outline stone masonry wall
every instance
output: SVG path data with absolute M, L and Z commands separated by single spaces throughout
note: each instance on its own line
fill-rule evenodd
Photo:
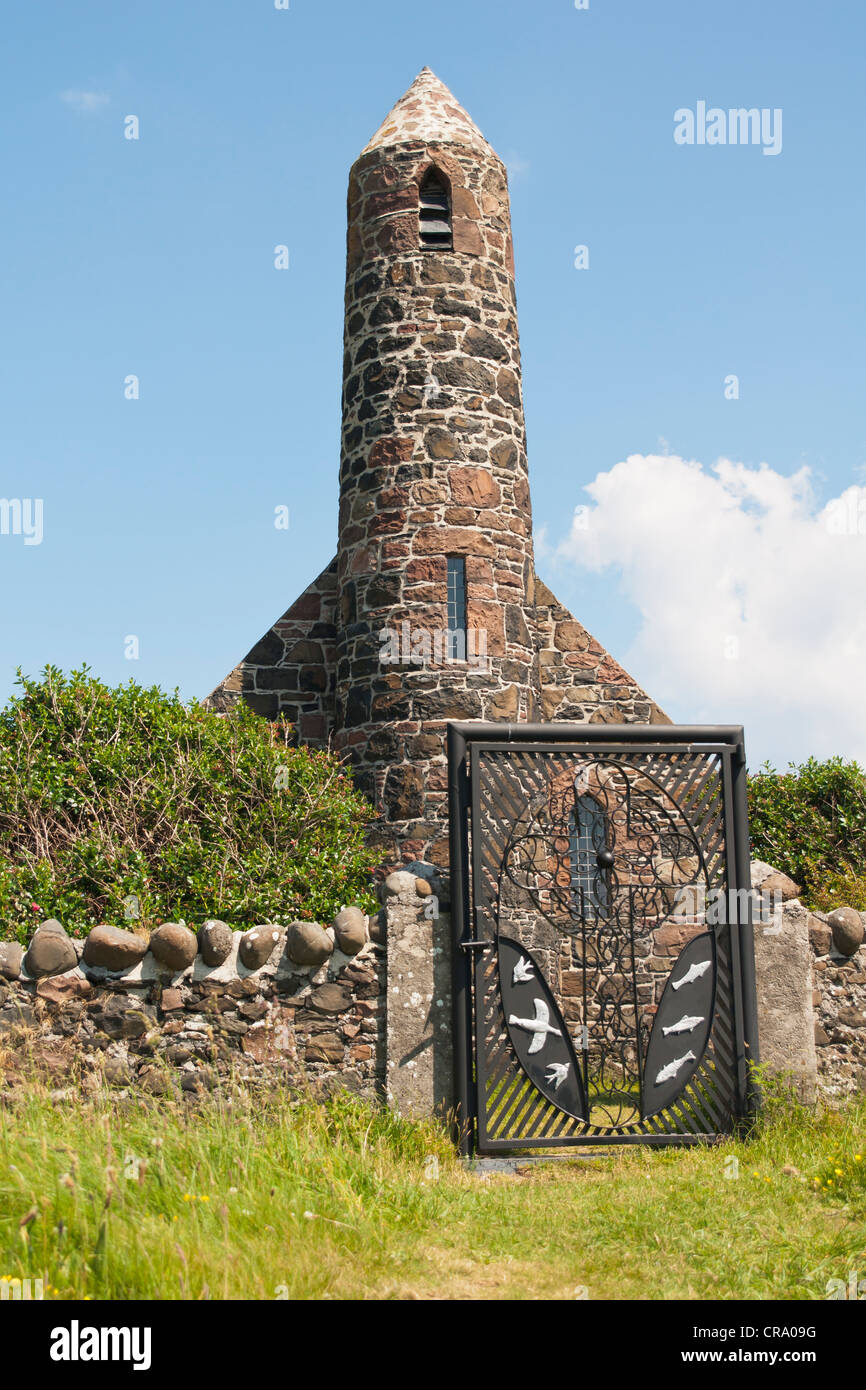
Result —
M 866 914 L 843 906 L 830 913 L 808 911 L 799 901 L 797 884 L 765 864 L 753 860 L 752 883 L 762 894 L 778 894 L 779 902 L 771 921 L 755 927 L 755 941 L 761 1057 L 771 1070 L 796 1075 L 801 1096 L 808 1102 L 819 1096 L 831 1103 L 859 1091 L 866 1091 Z
M 0 1096 L 37 1069 L 49 1074 L 56 1089 L 68 1081 L 138 1087 L 159 1095 L 174 1089 L 192 1094 L 213 1088 L 229 1077 L 251 1084 L 271 1082 L 323 1090 L 339 1085 L 371 1098 L 383 1093 L 385 956 L 377 921 L 352 908 L 342 911 L 329 929 L 311 922 L 278 927 L 265 924 L 245 933 L 233 932 L 223 923 L 205 923 L 197 937 L 182 924 L 165 924 L 146 942 L 132 933 L 103 925 L 79 940 L 68 936 L 58 922 L 45 923 L 36 933 L 25 957 L 17 943 L 0 943 Z
M 866 945 L 861 945 L 850 954 L 844 954 L 835 947 L 833 928 L 828 924 L 835 914 L 812 914 L 809 936 L 814 958 L 812 962 L 813 1005 L 815 1012 L 815 1036 L 819 1090 L 829 1101 L 856 1092 L 866 1092 Z M 866 928 L 866 913 L 859 914 L 862 926 Z
M 409 1116 L 446 1115 L 452 1103 L 451 937 L 449 880 L 430 863 L 414 862 L 384 880 L 381 912 L 369 919 L 358 909 L 344 909 L 329 928 L 310 922 L 277 927 L 265 924 L 241 934 L 220 923 L 205 923 L 197 936 L 182 924 L 167 924 L 147 942 L 130 932 L 102 926 L 85 938 L 72 938 L 55 921 L 42 924 L 25 955 L 18 943 L 0 943 L 0 1105 L 40 1071 L 63 1099 L 103 1084 L 194 1096 L 232 1079 L 254 1086 L 276 1084 L 322 1092 L 345 1087 Z M 752 885 L 777 903 L 773 916 L 754 926 L 761 1058 L 770 1071 L 793 1075 L 803 1100 L 825 1099 L 830 1105 L 866 1088 L 866 916 L 845 907 L 829 914 L 808 912 L 791 881 L 756 861 Z M 650 986 L 644 1005 L 653 1012 L 662 980 L 681 947 L 705 926 L 698 917 L 651 926 Z M 571 1017 L 573 961 L 562 957 L 560 986 L 567 1019 Z
M 670 719 L 619 664 L 556 598 L 547 586 L 536 576 L 534 582 L 533 626 L 537 658 L 539 691 L 538 718 L 541 722 L 612 723 L 616 722 L 671 723 Z
M 217 711 L 226 711 L 241 698 L 257 713 L 271 719 L 282 713 L 294 724 L 299 740 L 316 747 L 327 746 L 334 722 L 336 557 L 257 643 L 225 679 L 207 698 L 206 705 Z

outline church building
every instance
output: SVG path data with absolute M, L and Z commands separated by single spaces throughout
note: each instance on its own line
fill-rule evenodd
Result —
M 336 555 L 210 695 L 210 708 L 227 710 L 240 699 L 266 718 L 288 717 L 302 743 L 332 748 L 352 762 L 355 782 L 378 811 L 373 836 L 391 863 L 425 860 L 444 865 L 448 856 L 445 732 L 446 721 L 668 723 L 667 716 L 557 599 L 535 572 L 508 186 L 505 166 L 448 88 L 425 67 L 364 148 L 349 174 L 339 518 Z

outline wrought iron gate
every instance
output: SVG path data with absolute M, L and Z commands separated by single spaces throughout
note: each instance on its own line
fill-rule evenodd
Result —
M 758 1058 L 743 729 L 724 727 L 449 724 L 448 735 L 457 1114 L 463 1151 L 483 1153 L 613 1143 L 685 1144 L 729 1133 L 753 1106 L 748 1063 Z

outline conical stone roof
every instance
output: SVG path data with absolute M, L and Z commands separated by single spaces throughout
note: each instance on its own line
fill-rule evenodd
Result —
M 375 149 L 404 143 L 421 141 L 427 144 L 457 143 L 490 153 L 491 148 L 481 132 L 448 88 L 428 67 L 424 67 L 406 92 L 394 106 L 362 152 L 366 154 Z

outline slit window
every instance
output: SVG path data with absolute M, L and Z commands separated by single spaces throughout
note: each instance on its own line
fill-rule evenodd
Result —
M 451 208 L 448 190 L 442 178 L 432 169 L 425 178 L 421 186 L 419 201 L 419 226 L 421 247 L 433 249 L 451 249 L 452 243 Z
M 447 614 L 448 654 L 451 659 L 466 659 L 466 637 L 467 605 L 465 556 L 448 556 L 447 561 Z
M 583 918 L 605 916 L 609 907 L 609 885 L 606 872 L 598 863 L 597 855 L 608 848 L 606 818 L 601 805 L 591 795 L 576 795 L 570 819 L 570 848 L 571 888 L 575 911 Z

